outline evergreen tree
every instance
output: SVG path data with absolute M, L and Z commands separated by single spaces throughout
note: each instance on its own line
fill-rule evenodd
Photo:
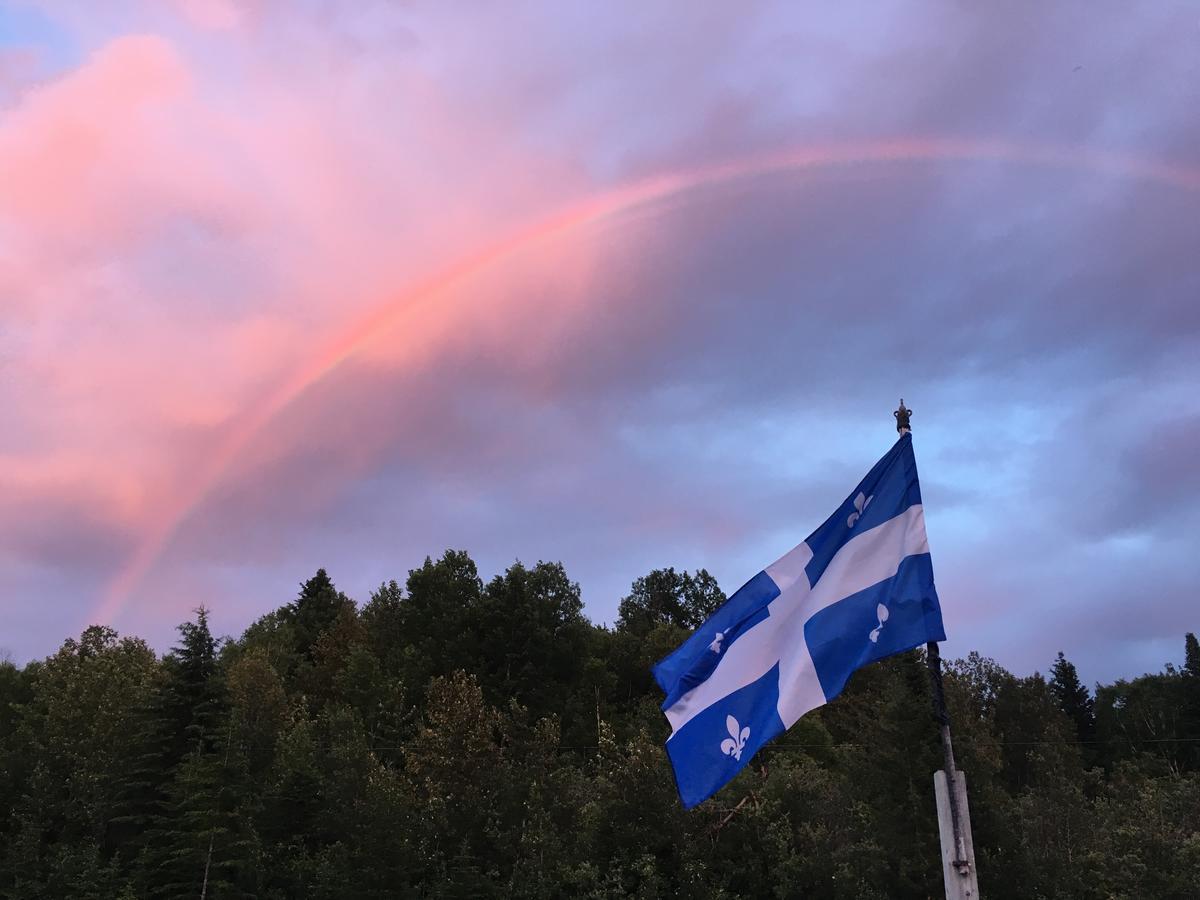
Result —
M 163 661 L 167 677 L 163 693 L 167 714 L 174 722 L 173 731 L 178 740 L 167 763 L 168 767 L 176 765 L 188 754 L 210 750 L 215 739 L 217 724 L 225 712 L 224 686 L 219 676 L 217 662 L 217 643 L 208 626 L 208 611 L 203 606 L 195 610 L 196 620 L 178 625 L 181 641 Z
M 256 853 L 255 840 L 240 812 L 247 796 L 244 755 L 233 751 L 233 726 L 224 677 L 219 665 L 218 643 L 210 631 L 207 609 L 199 608 L 194 621 L 179 625 L 180 642 L 163 661 L 164 678 L 160 693 L 159 712 L 153 723 L 166 732 L 151 737 L 144 760 L 159 749 L 160 784 L 155 787 L 154 815 L 147 827 L 141 858 L 140 886 L 149 897 L 196 897 L 204 890 L 211 896 L 239 896 L 253 893 L 252 861 Z M 140 788 L 145 782 L 139 777 L 133 785 Z
M 312 578 L 302 584 L 298 598 L 287 606 L 285 618 L 292 627 L 296 651 L 302 658 L 312 661 L 315 646 L 320 638 L 334 623 L 343 607 L 351 604 L 348 598 L 336 588 L 325 570 L 321 567 Z
M 1180 685 L 1182 694 L 1180 734 L 1184 744 L 1181 749 L 1191 771 L 1200 771 L 1200 646 L 1195 635 L 1189 632 L 1185 636 L 1185 661 Z
M 404 650 L 410 637 L 405 631 L 405 617 L 403 588 L 393 579 L 372 592 L 369 602 L 362 608 L 362 618 L 372 652 L 379 661 L 383 673 L 389 676 L 400 676 L 404 666 Z
M 134 707 L 132 718 L 133 750 L 120 777 L 114 810 L 107 827 L 106 845 L 109 852 L 120 859 L 128 874 L 135 874 L 144 861 L 148 838 L 154 826 L 165 813 L 165 790 L 172 771 L 171 760 L 180 741 L 175 720 L 168 712 L 164 696 L 164 672 L 160 669 L 156 674 L 156 686 L 154 692 Z
M 257 869 L 259 854 L 257 837 L 250 825 L 249 810 L 244 802 L 247 781 L 240 757 L 227 746 L 216 746 L 206 753 L 198 749 L 178 766 L 165 794 L 164 811 L 152 832 L 143 881 L 149 896 L 159 898 L 193 898 L 201 896 L 225 898 L 258 896 Z
M 1087 689 L 1080 681 L 1075 667 L 1060 650 L 1051 671 L 1051 678 L 1048 684 L 1060 709 L 1074 723 L 1078 740 L 1086 744 L 1095 738 L 1095 719 L 1094 702 Z

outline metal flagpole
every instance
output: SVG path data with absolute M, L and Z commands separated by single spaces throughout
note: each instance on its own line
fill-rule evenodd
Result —
M 927 658 L 932 690 L 933 716 L 939 727 L 944 759 L 944 770 L 936 773 L 934 777 L 942 851 L 943 871 L 947 900 L 978 900 L 979 896 L 965 786 L 965 776 L 956 769 L 943 686 L 940 651 L 937 642 L 929 641 L 927 645 Z M 913 411 L 905 407 L 902 399 L 894 414 L 898 434 L 911 433 L 910 420 Z

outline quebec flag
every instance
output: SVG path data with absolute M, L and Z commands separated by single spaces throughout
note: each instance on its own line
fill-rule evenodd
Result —
M 839 695 L 852 672 L 873 661 L 945 637 L 938 598 L 935 589 L 911 434 L 906 432 L 848 496 L 841 506 L 804 542 L 759 573 L 731 596 L 684 644 L 654 667 L 654 676 L 667 695 L 662 707 L 673 731 L 666 744 L 684 807 L 696 806 L 731 780 L 763 745 L 795 723 L 801 716 Z

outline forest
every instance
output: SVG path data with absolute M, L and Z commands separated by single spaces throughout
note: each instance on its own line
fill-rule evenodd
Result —
M 203 608 L 179 626 L 175 648 L 161 657 L 144 641 L 96 624 L 43 660 L 0 664 L 0 896 L 12 898 L 616 898 L 621 897 L 922 898 L 943 896 L 932 779 L 941 759 L 923 653 L 901 654 L 857 672 L 842 697 L 805 717 L 711 800 L 688 813 L 681 807 L 662 744 L 668 732 L 650 669 L 725 599 L 711 575 L 658 569 L 634 582 L 611 628 L 585 617 L 579 589 L 560 564 L 514 565 L 486 581 L 466 552 L 448 551 L 355 603 L 321 569 L 285 604 L 254 622 L 237 639 L 214 636 Z M 958 760 L 967 777 L 981 891 L 988 898 L 1185 898 L 1200 897 L 1200 647 L 1191 633 L 1180 637 L 1181 665 L 1089 690 L 1061 652 L 1043 675 L 1017 676 L 977 653 L 945 663 L 945 687 Z

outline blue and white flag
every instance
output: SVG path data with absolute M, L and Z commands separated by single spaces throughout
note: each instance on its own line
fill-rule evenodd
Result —
M 689 809 L 712 795 L 735 776 L 764 744 L 794 724 L 802 715 L 838 696 L 853 671 L 875 660 L 945 637 L 938 598 L 935 590 L 911 435 L 905 432 L 832 515 L 800 545 L 756 575 L 731 597 L 680 647 L 653 667 L 655 677 L 667 696 L 662 706 L 673 731 L 666 744 L 683 804 Z

